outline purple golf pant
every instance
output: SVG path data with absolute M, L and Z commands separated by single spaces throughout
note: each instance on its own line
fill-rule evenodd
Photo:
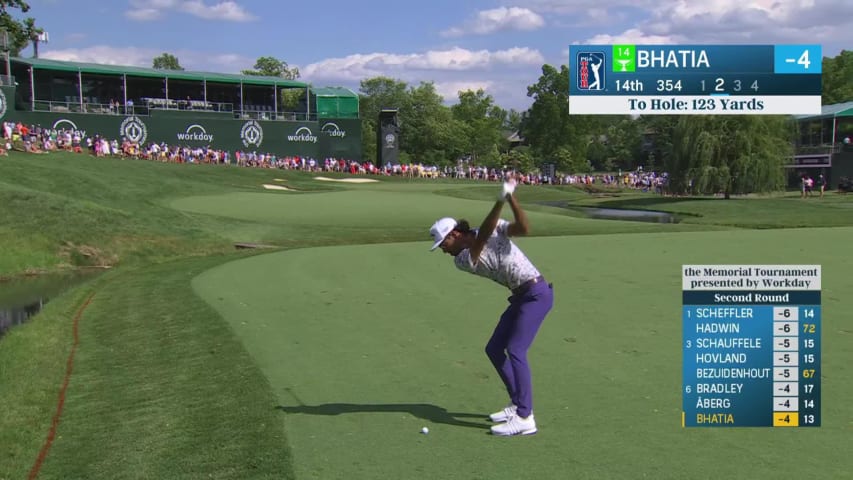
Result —
M 553 294 L 552 285 L 543 281 L 535 284 L 525 292 L 509 298 L 510 305 L 502 315 L 485 349 L 487 354 L 504 383 L 511 400 L 517 407 L 517 414 L 522 417 L 528 417 L 533 408 L 532 382 L 530 368 L 527 359 L 527 353 L 543 321 L 553 306 Z

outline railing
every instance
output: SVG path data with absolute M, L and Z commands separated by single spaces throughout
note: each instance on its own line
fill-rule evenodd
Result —
M 54 112 L 65 113 L 84 113 L 108 115 L 132 115 L 130 114 L 145 116 L 149 115 L 149 111 L 147 107 L 143 106 L 126 106 L 93 102 L 65 101 L 67 102 L 55 101 L 36 101 L 34 104 L 34 111 Z
M 823 154 L 832 154 L 839 153 L 842 149 L 842 145 L 840 142 L 833 145 L 832 144 L 814 145 L 800 145 L 795 148 L 795 153 L 798 155 Z
M 55 101 L 37 100 L 34 104 L 34 111 L 65 113 L 79 113 L 109 115 L 131 115 L 148 116 L 152 110 L 177 110 L 191 112 L 219 112 L 232 113 L 235 119 L 275 121 L 314 121 L 318 118 L 316 113 L 296 112 L 274 112 L 272 107 L 253 105 L 242 110 L 233 108 L 232 103 L 200 102 L 180 107 L 182 101 L 161 99 L 143 99 L 143 105 L 132 104 L 127 105 L 102 103 L 95 98 L 85 98 L 82 103 L 75 97 L 69 97 L 70 101 Z
M 277 112 L 266 110 L 243 109 L 242 111 L 238 110 L 234 111 L 234 118 L 246 120 L 291 121 L 312 121 L 316 120 L 316 113 L 296 112 Z
M 214 102 L 199 100 L 183 100 L 160 98 L 154 98 L 144 97 L 140 99 L 141 103 L 152 109 L 173 110 L 201 111 L 212 112 L 230 112 L 234 111 L 234 103 Z

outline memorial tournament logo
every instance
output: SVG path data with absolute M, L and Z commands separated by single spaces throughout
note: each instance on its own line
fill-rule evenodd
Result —
M 604 89 L 605 75 L 606 68 L 605 63 L 606 56 L 604 52 L 598 51 L 590 52 L 579 52 L 577 58 L 577 75 L 576 79 L 578 89 L 588 91 L 599 91 Z
M 147 138 L 147 128 L 144 122 L 138 116 L 129 116 L 124 119 L 120 125 L 119 131 L 119 135 L 129 140 L 130 142 L 138 144 L 143 144 Z
M 336 123 L 328 122 L 321 127 L 321 131 L 332 137 L 338 137 L 342 138 L 346 137 L 346 131 L 341 129 Z
M 301 127 L 292 135 L 287 135 L 288 141 L 295 142 L 304 142 L 317 143 L 317 136 L 313 135 L 313 132 L 307 127 Z
M 394 134 L 390 133 L 385 136 L 385 148 L 395 148 L 395 144 L 396 138 Z
M 0 118 L 4 117 L 7 110 L 7 101 L 4 93 L 0 89 Z
M 248 148 L 249 146 L 260 147 L 263 140 L 263 130 L 260 124 L 254 120 L 249 120 L 242 126 L 240 133 L 240 137 L 244 146 Z

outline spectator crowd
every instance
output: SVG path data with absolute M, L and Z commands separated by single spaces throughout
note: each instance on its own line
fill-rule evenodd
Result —
M 102 157 L 106 156 L 176 163 L 234 165 L 240 167 L 269 168 L 318 172 L 335 172 L 356 175 L 399 176 L 413 178 L 455 178 L 499 182 L 512 175 L 525 184 L 576 185 L 590 186 L 594 185 L 636 189 L 662 193 L 666 182 L 666 174 L 638 171 L 617 174 L 563 174 L 552 176 L 536 172 L 519 172 L 509 168 L 497 169 L 460 162 L 456 167 L 446 166 L 424 165 L 420 163 L 375 165 L 371 162 L 362 162 L 340 158 L 327 158 L 319 160 L 310 157 L 292 156 L 278 156 L 270 152 L 240 151 L 231 152 L 214 148 L 151 142 L 141 145 L 130 141 L 126 138 L 112 139 L 97 134 L 90 136 L 78 130 L 60 128 L 56 129 L 11 122 L 3 122 L 3 144 L 0 148 L 0 156 L 12 150 L 34 153 L 46 153 L 56 151 L 65 151 Z

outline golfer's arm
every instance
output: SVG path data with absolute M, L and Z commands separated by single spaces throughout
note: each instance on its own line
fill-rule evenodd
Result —
M 529 234 L 529 223 L 526 214 L 520 206 L 514 195 L 508 195 L 508 202 L 513 212 L 515 222 L 510 223 L 507 228 L 507 236 L 523 236 Z
M 495 203 L 492 209 L 482 223 L 478 231 L 478 234 L 470 251 L 470 256 L 472 264 L 476 264 L 483 249 L 487 241 L 494 231 L 500 218 L 501 211 L 504 203 L 499 201 Z

